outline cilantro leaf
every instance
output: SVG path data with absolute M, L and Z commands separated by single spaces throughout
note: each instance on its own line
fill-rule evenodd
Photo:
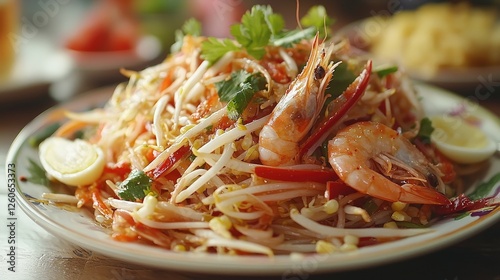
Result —
M 230 31 L 237 41 L 246 49 L 249 54 L 257 59 L 261 59 L 265 53 L 265 48 L 269 43 L 272 33 L 271 29 L 267 24 L 265 13 L 271 13 L 268 8 L 261 6 L 253 6 L 251 11 L 244 14 L 241 20 L 241 23 L 231 26 Z M 274 18 L 272 22 L 277 21 Z
M 272 35 L 275 36 L 279 34 L 283 30 L 285 26 L 285 22 L 283 17 L 281 15 L 273 13 L 272 8 L 269 6 L 265 7 L 262 8 L 262 9 L 264 13 L 264 17 L 268 27 L 271 32 Z
M 241 48 L 235 44 L 232 40 L 228 39 L 220 40 L 210 36 L 207 40 L 202 43 L 201 48 L 202 51 L 201 56 L 202 59 L 209 61 L 210 65 L 214 63 L 218 60 L 225 54 L 231 51 L 235 51 Z
M 311 38 L 315 35 L 316 31 L 317 30 L 313 27 L 309 27 L 301 30 L 296 29 L 288 31 L 284 31 L 277 35 L 278 36 L 273 37 L 272 44 L 276 46 L 291 47 L 293 44 L 298 42 L 302 40 L 302 39 Z
M 271 6 L 256 5 L 242 16 L 241 23 L 231 25 L 230 32 L 238 44 L 227 39 L 221 40 L 210 38 L 202 44 L 202 58 L 213 64 L 227 52 L 242 49 L 246 50 L 248 54 L 257 59 L 261 59 L 266 54 L 266 47 L 270 45 L 290 47 L 295 43 L 303 39 L 308 39 L 313 37 L 318 30 L 323 37 L 325 37 L 324 30 L 324 25 L 329 26 L 334 21 L 326 15 L 326 9 L 321 6 L 314 6 L 302 20 L 303 26 L 308 27 L 301 30 L 296 29 L 290 31 L 284 30 L 285 22 L 282 16 L 273 12 Z
M 118 185 L 118 189 L 117 194 L 121 199 L 129 201 L 133 201 L 142 200 L 145 196 L 151 192 L 152 179 L 148 176 L 141 170 L 134 169 L 130 173 L 126 179 Z
M 353 71 L 349 69 L 347 62 L 343 62 L 337 66 L 328 87 L 325 92 L 326 94 L 330 94 L 332 99 L 334 99 L 341 95 L 347 88 L 357 77 Z M 328 103 L 331 100 L 327 100 Z
M 248 105 L 256 92 L 264 89 L 266 85 L 266 80 L 260 73 L 256 74 L 251 74 L 243 70 L 241 70 L 231 74 L 231 78 L 229 80 L 218 82 L 215 84 L 219 98 L 223 102 L 227 102 L 228 117 L 233 120 L 237 119 Z
M 175 42 L 171 47 L 171 52 L 174 53 L 178 52 L 181 48 L 183 43 L 184 37 L 187 35 L 196 36 L 200 36 L 202 32 L 201 23 L 195 19 L 194 18 L 190 18 L 185 22 L 181 28 L 181 29 L 175 31 Z
M 320 34 L 318 35 L 322 38 L 329 34 L 325 34 L 325 27 L 327 28 L 333 24 L 334 20 L 328 16 L 326 10 L 324 6 L 318 5 L 319 6 L 314 6 L 310 8 L 310 9 L 305 16 L 301 18 L 300 23 L 305 27 L 314 27 Z
M 181 28 L 182 32 L 186 35 L 196 36 L 200 36 L 202 32 L 202 28 L 201 23 L 197 20 L 193 18 L 190 18 L 185 22 Z
M 420 128 L 417 135 L 424 143 L 430 143 L 430 141 L 431 135 L 434 130 L 434 128 L 430 119 L 426 117 L 422 119 L 420 123 Z
M 29 162 L 28 171 L 30 173 L 30 177 L 27 178 L 28 181 L 32 183 L 47 186 L 51 185 L 50 184 L 50 180 L 46 177 L 46 172 L 43 167 L 38 164 L 33 160 L 28 158 Z

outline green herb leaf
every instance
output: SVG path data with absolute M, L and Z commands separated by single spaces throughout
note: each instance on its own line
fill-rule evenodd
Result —
M 285 22 L 281 15 L 273 13 L 271 6 L 255 5 L 251 10 L 246 12 L 243 16 L 240 23 L 231 26 L 230 32 L 233 36 L 239 45 L 229 40 L 220 40 L 213 38 L 209 38 L 208 42 L 204 42 L 202 46 L 202 58 L 209 61 L 212 64 L 222 57 L 225 53 L 243 48 L 250 55 L 257 59 L 261 59 L 265 54 L 265 48 L 270 45 L 290 47 L 292 44 L 304 39 L 312 38 L 318 29 L 321 36 L 325 37 L 324 30 L 324 25 L 328 26 L 332 24 L 333 20 L 326 16 L 326 11 L 324 7 L 320 6 L 313 7 L 303 19 L 302 23 L 306 28 L 302 30 L 297 29 L 289 31 L 284 30 Z
M 472 200 L 477 200 L 483 198 L 484 198 L 490 193 L 492 189 L 500 183 L 500 172 L 491 177 L 487 182 L 484 182 L 478 185 L 474 191 L 474 192 L 467 196 Z
M 384 67 L 376 69 L 373 70 L 373 72 L 377 74 L 380 77 L 378 78 L 382 78 L 390 74 L 397 72 L 398 68 L 397 66 L 390 66 L 388 67 Z
M 420 123 L 420 128 L 417 135 L 424 143 L 430 143 L 430 141 L 431 135 L 434 130 L 434 128 L 430 119 L 426 117 L 422 119 Z
M 202 43 L 201 48 L 202 52 L 201 54 L 201 58 L 208 61 L 212 64 L 219 60 L 222 56 L 228 52 L 240 50 L 241 48 L 235 44 L 232 40 L 226 39 L 220 40 L 216 38 L 211 37 Z
M 275 27 L 269 27 L 266 18 L 266 14 L 273 13 L 268 10 L 271 8 L 257 5 L 257 6 L 252 7 L 251 11 L 244 14 L 241 21 L 241 24 L 236 24 L 231 27 L 230 32 L 241 45 L 247 50 L 248 54 L 260 60 L 265 54 L 265 48 L 269 43 L 272 33 Z M 276 24 L 276 17 L 270 21 Z
M 50 180 L 46 177 L 46 172 L 43 167 L 38 164 L 33 160 L 28 158 L 29 162 L 28 171 L 31 175 L 26 179 L 30 182 L 35 184 L 49 186 L 50 184 Z
M 256 74 L 251 74 L 243 70 L 241 70 L 231 74 L 231 78 L 228 80 L 219 82 L 215 84 L 220 101 L 227 102 L 228 117 L 233 120 L 237 119 L 248 105 L 256 92 L 265 89 L 266 84 L 266 80 L 260 73 Z
M 334 23 L 334 20 L 328 16 L 326 10 L 324 6 L 318 5 L 319 6 L 314 6 L 310 8 L 306 15 L 300 20 L 301 24 L 305 27 L 313 27 L 319 32 L 319 36 L 322 38 L 326 37 L 329 34 L 325 34 L 325 30 Z
M 193 18 L 189 18 L 183 25 L 180 30 L 176 30 L 175 33 L 175 42 L 171 47 L 171 52 L 174 53 L 178 52 L 181 48 L 183 43 L 184 37 L 187 35 L 196 36 L 200 36 L 202 32 L 202 30 L 201 23 L 195 19 Z
M 41 142 L 51 136 L 61 125 L 60 123 L 53 123 L 44 128 L 38 133 L 30 137 L 28 141 L 31 147 L 36 148 L 38 147 Z
M 249 103 L 253 96 L 256 91 L 249 83 L 242 83 L 239 91 L 237 95 L 229 102 L 227 106 L 228 116 L 231 120 L 237 120 Z
M 184 35 L 199 36 L 200 36 L 202 32 L 202 28 L 201 23 L 197 20 L 193 18 L 189 18 L 183 25 L 182 28 L 181 28 L 184 34 Z
M 342 94 L 347 88 L 356 78 L 356 76 L 354 72 L 348 68 L 348 62 L 343 62 L 337 66 L 331 79 L 329 85 L 324 93 L 331 95 L 331 99 L 326 101 L 328 102 L 336 98 Z
M 272 9 L 270 6 L 264 7 L 261 6 L 264 13 L 264 17 L 268 27 L 271 32 L 272 35 L 275 36 L 282 32 L 285 26 L 285 22 L 282 16 L 278 14 L 273 13 Z
M 368 213 L 368 214 L 372 215 L 379 207 L 379 205 L 372 199 L 368 199 L 363 205 L 363 209 L 365 209 Z
M 273 37 L 272 42 L 273 45 L 277 46 L 290 47 L 295 43 L 299 42 L 304 39 L 312 38 L 315 34 L 317 30 L 313 27 L 309 27 L 302 30 L 295 29 L 293 30 L 288 31 L 284 31 L 280 33 Z
M 120 198 L 129 201 L 136 201 L 144 199 L 145 196 L 151 192 L 152 179 L 148 176 L 141 170 L 133 169 L 130 173 L 128 177 L 122 182 L 118 186 L 118 191 L 117 193 Z
M 424 225 L 414 223 L 405 221 L 397 221 L 396 223 L 399 228 L 426 228 L 426 226 Z

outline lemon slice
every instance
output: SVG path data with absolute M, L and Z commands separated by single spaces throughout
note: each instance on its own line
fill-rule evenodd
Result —
M 439 151 L 449 158 L 459 163 L 466 164 L 470 164 L 480 162 L 486 160 L 494 154 L 497 148 L 495 142 L 488 137 L 482 130 L 466 122 L 461 118 L 449 116 L 437 116 L 431 118 L 432 124 L 435 129 L 431 136 L 431 140 L 435 145 Z
M 86 185 L 92 183 L 100 177 L 103 171 L 105 164 L 104 153 L 100 148 L 80 139 L 72 141 L 61 137 L 49 137 L 41 143 L 39 147 L 40 151 L 39 155 L 41 163 L 49 175 L 61 182 L 71 186 Z

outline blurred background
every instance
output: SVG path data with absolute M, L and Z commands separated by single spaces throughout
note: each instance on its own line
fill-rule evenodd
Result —
M 258 0 L 191 0 L 187 1 L 165 0 L 45 0 L 36 1 L 20 0 L 0 0 L 0 106 L 48 98 L 57 101 L 65 100 L 75 95 L 97 87 L 115 84 L 125 79 L 119 72 L 120 68 L 139 70 L 159 62 L 167 56 L 171 45 L 175 39 L 175 32 L 187 18 L 194 17 L 202 22 L 204 35 L 216 36 L 220 37 L 229 35 L 228 26 L 239 20 L 244 12 L 255 4 L 270 4 L 274 11 L 283 15 L 289 28 L 296 28 L 296 1 Z M 431 2 L 447 2 L 441 1 L 407 0 L 347 0 L 342 1 L 300 1 L 299 11 L 302 15 L 313 5 L 321 4 L 325 6 L 329 15 L 336 19 L 332 29 L 336 32 L 345 32 L 345 27 L 360 20 L 377 16 L 389 16 L 405 11 L 411 11 Z M 490 11 L 498 11 L 500 0 L 464 1 L 472 6 L 484 7 Z M 497 15 L 494 15 L 496 30 L 500 30 Z M 488 73 L 495 72 L 499 68 L 490 68 Z M 496 37 L 500 39 L 500 32 L 496 32 Z M 454 4 L 461 1 L 447 1 Z M 487 36 L 486 40 L 493 40 Z M 496 52 L 500 53 L 500 46 Z M 487 74 L 484 79 L 488 80 Z

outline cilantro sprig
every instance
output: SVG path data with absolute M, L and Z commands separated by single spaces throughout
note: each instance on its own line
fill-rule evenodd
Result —
M 305 27 L 312 27 L 318 32 L 320 37 L 325 37 L 328 35 L 329 29 L 328 27 L 334 24 L 335 20 L 329 17 L 328 16 L 326 10 L 324 6 L 318 5 L 319 6 L 314 6 L 310 8 L 306 15 L 302 19 L 301 17 L 300 23 Z
M 309 11 L 301 20 L 302 25 L 307 28 L 300 30 L 284 30 L 285 22 L 282 16 L 273 12 L 270 6 L 257 5 L 242 16 L 241 22 L 230 27 L 230 32 L 236 42 L 226 39 L 222 40 L 214 38 L 210 38 L 206 41 L 202 43 L 202 50 L 201 57 L 213 64 L 226 53 L 244 48 L 248 54 L 257 59 L 261 59 L 266 52 L 265 48 L 270 45 L 279 46 L 288 46 L 303 39 L 312 38 L 317 31 L 323 38 L 327 35 L 323 30 L 334 21 L 327 16 L 325 8 L 321 6 L 314 6 Z
M 208 61 L 212 64 L 221 58 L 225 53 L 232 51 L 236 51 L 241 49 L 241 47 L 235 44 L 233 40 L 227 39 L 220 40 L 214 37 L 210 37 L 202 43 L 201 50 L 202 50 L 201 54 L 201 58 Z
M 248 105 L 256 92 L 265 89 L 266 84 L 266 80 L 260 73 L 254 74 L 249 73 L 244 70 L 239 70 L 239 71 L 232 73 L 230 79 L 216 83 L 215 84 L 220 101 L 229 103 L 227 105 L 228 117 L 233 120 L 237 120 Z
M 130 201 L 134 201 L 142 200 L 147 195 L 151 192 L 152 179 L 148 176 L 141 170 L 134 169 L 130 173 L 128 177 L 122 182 L 118 185 L 118 189 L 117 193 L 120 198 L 124 200 Z
M 201 36 L 202 30 L 201 23 L 195 19 L 194 18 L 190 18 L 185 22 L 181 28 L 181 29 L 175 31 L 175 42 L 171 47 L 171 52 L 173 53 L 177 52 L 181 49 L 184 37 L 187 35 L 194 36 Z
M 232 25 L 230 31 L 235 38 L 237 42 L 241 44 L 247 51 L 250 55 L 258 59 L 262 58 L 265 53 L 265 48 L 269 43 L 273 32 L 276 33 L 284 27 L 284 20 L 278 14 L 273 14 L 270 7 L 258 6 L 254 6 L 249 13 L 245 13 L 242 18 L 240 24 Z
M 35 161 L 32 159 L 28 159 L 29 161 L 28 171 L 30 175 L 27 179 L 30 182 L 34 184 L 45 185 L 43 186 L 48 186 L 50 185 L 50 181 L 47 177 L 45 169 Z
M 420 123 L 420 128 L 417 134 L 417 137 L 423 141 L 425 143 L 430 143 L 431 139 L 431 135 L 434 130 L 434 128 L 432 125 L 432 121 L 428 118 L 426 117 L 422 119 Z

